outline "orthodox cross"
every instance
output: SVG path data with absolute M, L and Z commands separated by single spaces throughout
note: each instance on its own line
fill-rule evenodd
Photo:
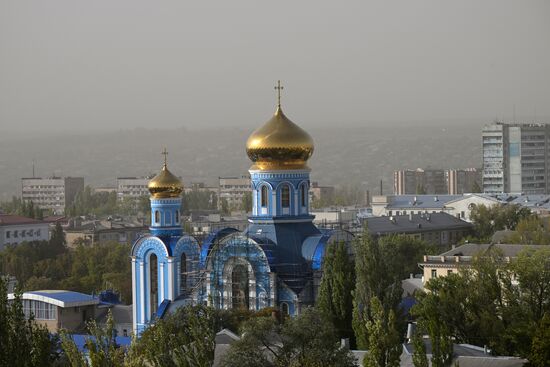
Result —
M 168 153 L 165 147 L 162 153 L 161 151 L 162 156 L 163 154 L 164 156 L 164 164 L 166 167 L 167 163 L 167 157 Z
M 278 96 L 278 105 L 280 108 L 281 104 L 281 92 L 284 88 L 285 87 L 281 86 L 281 81 L 279 80 L 278 79 L 277 86 L 274 87 L 275 90 L 277 90 Z

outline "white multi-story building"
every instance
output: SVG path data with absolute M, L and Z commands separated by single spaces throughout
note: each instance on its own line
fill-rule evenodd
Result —
M 49 223 L 43 221 L 16 215 L 0 214 L 0 251 L 7 245 L 16 245 L 22 242 L 49 240 Z
M 495 122 L 484 127 L 482 133 L 483 155 L 483 192 L 488 193 L 504 193 L 545 194 L 549 193 L 550 185 L 548 178 L 550 174 L 550 124 L 510 124 Z
M 147 188 L 148 183 L 151 178 L 145 177 L 118 177 L 117 180 L 117 195 L 118 199 L 122 201 L 128 199 L 137 199 L 143 196 L 149 196 L 149 192 Z
M 41 209 L 51 210 L 55 214 L 63 214 L 66 208 L 72 204 L 77 194 L 84 189 L 84 178 L 80 177 L 61 177 L 39 178 L 34 177 L 32 178 L 22 178 L 22 199 L 27 202 L 32 202 Z
M 221 205 L 222 200 L 226 200 L 230 208 L 239 208 L 243 200 L 244 195 L 251 195 L 252 191 L 251 185 L 250 176 L 244 175 L 240 177 L 219 177 L 218 201 L 218 205 Z

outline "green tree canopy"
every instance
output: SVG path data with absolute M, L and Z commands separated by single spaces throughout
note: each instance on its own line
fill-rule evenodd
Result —
M 353 299 L 352 294 L 355 284 L 354 264 L 348 253 L 346 246 L 344 242 L 337 242 L 329 245 L 326 249 L 323 261 L 323 273 L 317 302 L 319 309 L 323 311 L 332 322 L 335 327 L 340 338 L 348 338 L 352 340 L 352 345 L 354 345 L 354 337 L 352 325 L 353 305 Z
M 48 330 L 43 326 L 34 322 L 32 317 L 27 320 L 23 311 L 21 292 L 17 291 L 13 300 L 8 303 L 7 284 L 3 277 L 0 277 L 0 367 L 21 367 L 50 366 L 58 358 L 57 349 L 57 339 L 49 334 Z
M 313 308 L 307 308 L 297 317 L 288 319 L 282 324 L 269 317 L 262 317 L 252 318 L 243 325 L 243 338 L 232 345 L 221 363 L 226 367 L 306 367 L 325 366 L 342 367 L 355 366 L 355 360 L 352 354 L 346 348 L 341 348 L 339 340 L 332 324 L 322 313 Z
M 127 366 L 137 367 L 148 366 L 168 367 L 172 366 L 185 367 L 211 367 L 214 360 L 216 325 L 214 310 L 203 306 L 188 306 L 177 309 L 175 313 L 169 315 L 163 319 L 157 321 L 143 332 L 139 339 L 134 339 L 126 361 Z
M 470 217 L 474 227 L 475 235 L 480 242 L 490 242 L 492 236 L 496 231 L 506 229 L 514 230 L 520 221 L 533 215 L 531 214 L 529 209 L 515 204 L 509 204 L 505 205 L 491 205 L 493 206 L 478 205 L 471 210 Z

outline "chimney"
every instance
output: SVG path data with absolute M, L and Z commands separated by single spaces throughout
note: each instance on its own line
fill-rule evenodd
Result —
M 350 342 L 349 338 L 342 338 L 341 341 L 341 349 L 350 350 Z

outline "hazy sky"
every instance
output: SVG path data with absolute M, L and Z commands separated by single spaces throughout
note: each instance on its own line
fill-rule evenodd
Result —
M 463 119 L 493 120 L 496 116 L 511 120 L 515 103 L 517 115 L 526 118 L 550 116 L 550 1 L 509 0 L 403 1 L 280 1 L 86 0 L 0 0 L 0 131 L 34 129 L 120 129 L 142 127 L 256 126 L 269 118 L 275 102 L 274 83 L 280 78 L 285 86 L 283 101 L 287 115 L 303 126 L 338 124 L 367 124 L 371 121 L 389 121 Z

